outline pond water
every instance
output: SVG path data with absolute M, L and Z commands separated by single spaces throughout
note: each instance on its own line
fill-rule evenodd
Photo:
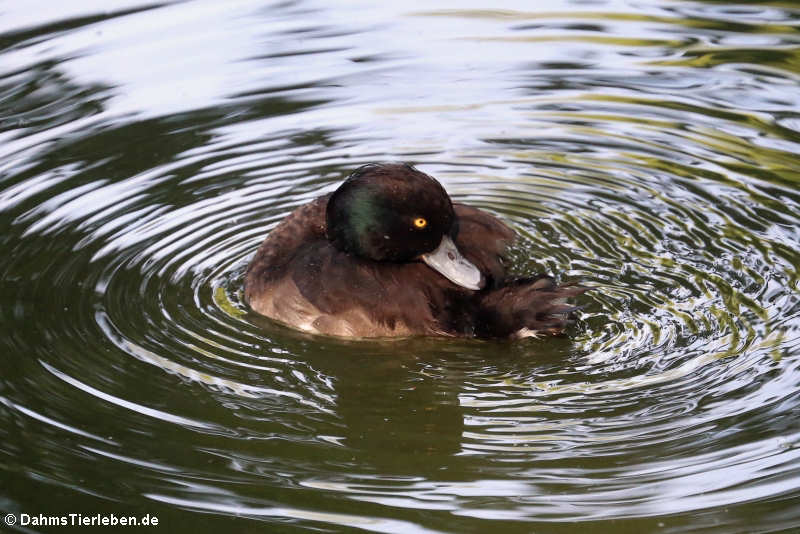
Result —
M 538 532 L 793 532 L 800 527 L 800 161 L 800 11 L 793 2 L 656 1 L 440 2 L 431 3 L 198 1 L 178 2 L 0 2 L 0 326 L 0 512 L 15 514 L 20 533 L 70 530 L 18 522 L 22 514 L 153 515 L 167 532 Z M 565 337 L 512 343 L 450 340 L 350 341 L 300 334 L 249 312 L 242 299 L 243 270 L 268 231 L 294 208 L 332 190 L 357 166 L 371 161 L 408 161 L 441 180 L 455 200 L 481 207 L 507 220 L 522 237 L 512 251 L 512 268 L 521 275 L 546 271 L 590 286 L 580 319 Z

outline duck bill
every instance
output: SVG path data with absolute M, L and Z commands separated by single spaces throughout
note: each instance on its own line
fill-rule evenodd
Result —
M 436 249 L 429 253 L 421 255 L 421 259 L 430 267 L 441 274 L 453 283 L 472 290 L 478 290 L 482 288 L 485 283 L 480 271 L 476 266 L 463 257 L 450 237 L 445 235 Z

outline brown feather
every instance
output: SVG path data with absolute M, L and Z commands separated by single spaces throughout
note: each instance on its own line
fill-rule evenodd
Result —
M 456 285 L 420 261 L 398 263 L 374 261 L 340 251 L 326 237 L 326 210 L 329 194 L 298 208 L 273 229 L 258 250 L 245 275 L 245 299 L 256 312 L 305 331 L 347 337 L 391 337 L 415 335 L 474 337 L 518 337 L 532 333 L 560 333 L 578 308 L 564 302 L 587 289 L 576 285 L 558 285 L 548 276 L 508 280 L 502 254 L 515 237 L 513 230 L 493 216 L 476 208 L 460 204 L 453 205 L 458 224 L 456 244 L 461 253 L 482 272 L 487 281 L 486 289 L 474 291 Z

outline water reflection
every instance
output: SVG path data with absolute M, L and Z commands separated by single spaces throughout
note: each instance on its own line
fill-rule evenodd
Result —
M 797 11 L 786 3 L 622 2 L 485 5 L 468 1 L 415 8 L 311 2 L 159 3 L 128 2 L 105 14 L 90 2 L 32 9 L 8 5 L 1 23 L 0 220 L 0 321 L 0 462 L 6 489 L 0 503 L 14 513 L 157 513 L 172 530 L 355 529 L 389 532 L 510 531 L 751 532 L 798 528 L 798 464 L 798 288 L 800 195 L 796 194 L 798 137 Z M 413 340 L 356 342 L 301 335 L 249 313 L 241 298 L 241 273 L 264 235 L 293 208 L 333 189 L 355 166 L 379 160 L 408 160 L 441 179 L 456 200 L 482 207 L 506 219 L 520 234 L 509 264 L 522 275 L 546 271 L 590 285 L 581 319 L 568 338 L 514 343 Z
M 415 463 L 414 458 L 420 455 L 448 455 L 460 452 L 464 423 L 457 393 L 434 377 L 426 376 L 422 363 L 373 358 L 367 362 L 361 361 L 348 362 L 348 367 L 338 369 L 336 381 L 337 411 L 346 425 L 344 442 L 349 448 L 364 451 L 363 462 L 371 460 L 384 471 L 404 473 L 403 467 Z M 402 411 L 397 410 L 398 405 L 404 406 Z

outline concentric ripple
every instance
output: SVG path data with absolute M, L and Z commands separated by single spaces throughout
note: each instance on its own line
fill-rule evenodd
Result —
M 468 3 L 413 10 L 371 5 L 199 1 L 164 5 L 126 2 L 121 12 L 99 13 L 88 2 L 37 13 L 10 6 L 0 27 L 0 225 L 2 292 L 0 353 L 0 501 L 4 514 L 156 514 L 171 532 L 269 531 L 502 532 L 779 532 L 800 528 L 800 357 L 800 167 L 799 12 L 788 3 L 618 2 L 505 5 L 501 10 Z M 292 209 L 334 189 L 357 165 L 380 160 L 410 161 L 442 181 L 454 199 L 498 214 L 519 232 L 509 262 L 519 275 L 549 272 L 592 288 L 580 300 L 582 315 L 567 337 L 514 343 L 431 339 L 351 341 L 303 335 L 252 313 L 242 301 L 242 274 L 261 240 Z

